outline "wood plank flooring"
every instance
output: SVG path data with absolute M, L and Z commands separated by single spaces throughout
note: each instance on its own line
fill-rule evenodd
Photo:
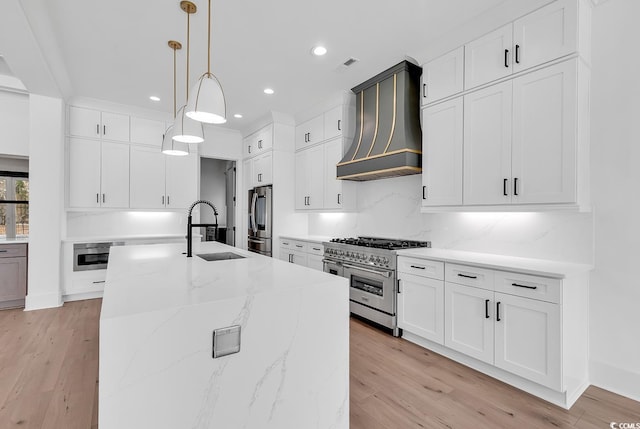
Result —
M 406 341 L 393 337 L 353 318 L 351 322 L 350 355 L 351 429 L 468 428 L 559 428 L 607 429 L 611 421 L 640 423 L 640 403 L 591 386 L 569 412 Z M 101 299 L 67 303 L 61 308 L 26 312 L 19 310 L 0 311 L 0 428 L 97 429 L 98 357 L 98 331 Z

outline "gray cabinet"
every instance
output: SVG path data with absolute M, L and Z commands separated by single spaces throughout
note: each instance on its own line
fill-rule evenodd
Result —
M 19 307 L 23 307 L 24 305 L 27 287 L 27 244 L 8 244 L 6 245 L 0 245 L 0 309 Z

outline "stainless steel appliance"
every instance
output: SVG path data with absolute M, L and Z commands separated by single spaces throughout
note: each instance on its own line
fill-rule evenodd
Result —
M 250 251 L 268 256 L 272 256 L 272 185 L 253 188 L 248 191 L 248 249 Z
M 101 242 L 99 243 L 75 243 L 73 247 L 73 271 L 81 271 L 106 269 L 108 261 L 110 249 L 111 246 L 124 245 L 124 242 Z
M 348 278 L 350 286 L 350 311 L 354 314 L 387 328 L 391 329 L 394 336 L 400 336 L 400 331 L 397 325 L 397 308 L 396 293 L 397 289 L 396 256 L 396 250 L 405 248 L 426 247 L 431 247 L 431 243 L 427 241 L 417 241 L 371 237 L 359 237 L 357 238 L 333 239 L 329 242 L 324 242 L 324 272 Z

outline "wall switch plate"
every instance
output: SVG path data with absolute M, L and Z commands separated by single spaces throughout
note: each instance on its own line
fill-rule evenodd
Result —
M 238 324 L 234 326 L 213 330 L 213 349 L 212 356 L 214 359 L 220 357 L 240 352 L 241 334 L 241 328 Z

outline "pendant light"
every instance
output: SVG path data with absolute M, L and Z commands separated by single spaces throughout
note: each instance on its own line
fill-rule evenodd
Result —
M 207 72 L 202 75 L 197 83 L 191 91 L 191 95 L 190 100 L 187 104 L 186 113 L 187 116 L 197 121 L 213 124 L 222 124 L 226 122 L 226 104 L 223 90 L 218 80 L 211 72 L 211 0 L 208 3 L 208 54 L 208 65 Z
M 162 153 L 167 155 L 184 156 L 189 154 L 189 144 L 173 140 L 173 124 L 167 128 L 164 134 L 162 144 Z M 176 117 L 176 51 L 182 48 L 182 46 L 178 41 L 169 40 L 168 45 L 173 51 L 173 109 L 174 121 Z
M 189 143 L 200 143 L 204 141 L 204 135 L 202 123 L 194 120 L 185 115 L 186 105 L 180 108 L 177 113 L 173 128 L 174 133 L 172 138 L 178 142 Z M 187 54 L 186 77 L 186 100 L 188 104 L 189 78 L 189 57 L 190 51 L 189 47 L 190 25 L 190 15 L 197 11 L 196 5 L 189 1 L 180 1 L 180 8 L 187 14 Z

